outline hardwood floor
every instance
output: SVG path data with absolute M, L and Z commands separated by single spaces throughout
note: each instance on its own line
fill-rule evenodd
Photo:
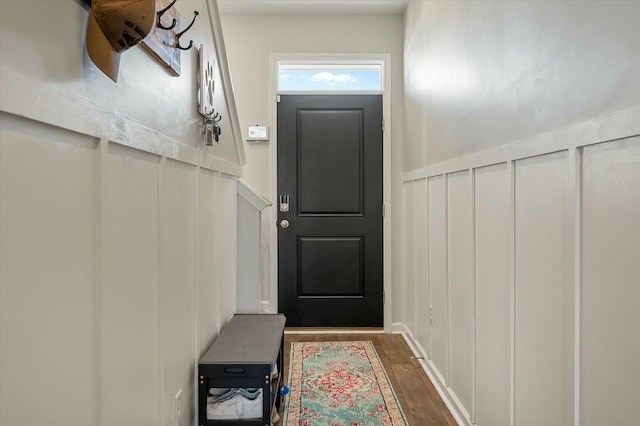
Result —
M 290 343 L 294 341 L 342 341 L 359 340 L 372 341 L 390 379 L 409 424 L 413 426 L 425 426 L 456 425 L 456 423 L 417 360 L 411 358 L 413 354 L 402 336 L 398 334 L 367 333 L 365 334 L 285 334 L 285 384 L 288 380 Z

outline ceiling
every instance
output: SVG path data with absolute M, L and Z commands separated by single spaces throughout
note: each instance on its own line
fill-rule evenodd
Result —
M 217 0 L 218 6 L 221 14 L 305 14 L 403 14 L 409 0 Z

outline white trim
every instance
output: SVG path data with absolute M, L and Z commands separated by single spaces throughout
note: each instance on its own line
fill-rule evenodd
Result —
M 425 210 L 426 214 L 424 219 L 426 223 L 425 238 L 426 273 L 425 275 L 427 290 L 427 299 L 428 303 L 427 308 L 429 314 L 428 317 L 428 329 L 427 348 L 425 348 L 426 359 L 431 360 L 432 348 L 433 323 L 432 318 L 433 313 L 432 310 L 431 266 L 430 257 L 431 252 L 430 225 L 431 216 L 430 213 L 430 195 L 429 180 L 427 177 L 425 180 Z
M 444 196 L 444 217 L 445 247 L 445 264 L 446 277 L 445 281 L 446 289 L 446 301 L 445 305 L 447 310 L 446 315 L 447 324 L 446 325 L 446 345 L 447 349 L 445 371 L 445 378 L 444 383 L 448 388 L 450 386 L 451 345 L 451 317 L 452 313 L 451 304 L 451 287 L 450 283 L 451 273 L 451 264 L 450 259 L 451 255 L 450 250 L 450 238 L 449 201 L 449 173 L 445 173 L 443 176 Z
M 193 276 L 193 287 L 191 305 L 193 336 L 193 363 L 192 367 L 193 375 L 191 382 L 192 389 L 198 389 L 199 363 L 202 342 L 200 340 L 199 314 L 198 305 L 200 285 L 199 254 L 199 225 L 200 215 L 199 211 L 200 201 L 200 166 L 195 166 L 193 177 L 193 184 L 192 229 L 193 235 L 192 248 L 194 255 L 192 260 Z M 198 413 L 198 403 L 199 398 L 192 398 L 191 405 L 193 413 Z
M 473 324 L 472 329 L 472 387 L 471 416 L 470 418 L 472 423 L 477 423 L 477 332 L 478 318 L 477 269 L 477 257 L 478 253 L 477 246 L 477 223 L 476 200 L 476 169 L 469 169 L 471 204 L 471 215 L 470 219 L 471 223 L 472 247 L 472 280 L 473 284 L 472 289 L 473 292 L 472 319 Z
M 389 330 L 392 326 L 392 243 L 391 238 L 393 211 L 391 192 L 391 135 L 392 129 L 391 94 L 391 55 L 383 53 L 379 54 L 333 54 L 319 53 L 313 54 L 297 53 L 270 53 L 269 78 L 270 122 L 272 133 L 269 148 L 270 167 L 269 174 L 270 196 L 272 200 L 277 200 L 277 128 L 278 62 L 289 61 L 315 61 L 320 62 L 343 61 L 358 61 L 364 63 L 378 63 L 382 65 L 383 99 L 383 115 L 386 124 L 383 134 L 383 200 L 386 210 L 383 220 L 383 233 L 384 281 L 383 288 L 385 296 L 384 313 L 384 329 Z M 269 311 L 278 313 L 278 287 L 277 230 L 276 226 L 269 226 L 270 273 L 269 280 Z M 275 224 L 277 220 L 277 210 L 272 208 L 269 212 L 269 223 Z M 309 92 L 315 94 L 331 94 L 326 92 Z M 367 94 L 364 92 L 354 92 L 354 94 Z M 343 95 L 350 92 L 338 92 Z M 290 95 L 294 92 L 285 92 Z
M 582 147 L 577 147 L 569 151 L 570 159 L 570 165 L 573 169 L 571 176 L 573 177 L 573 214 L 574 226 L 573 230 L 574 234 L 573 256 L 574 262 L 573 276 L 574 284 L 574 387 L 574 426 L 580 426 L 580 394 L 581 348 L 581 308 L 582 294 L 581 290 L 582 278 L 582 188 Z
M 510 353 L 509 357 L 510 361 L 509 379 L 510 393 L 509 411 L 510 417 L 510 425 L 515 426 L 515 340 L 516 332 L 515 328 L 516 302 L 516 297 L 515 293 L 516 285 L 516 261 L 515 257 L 516 253 L 516 202 L 515 198 L 516 194 L 515 179 L 515 160 L 507 162 L 507 168 L 509 179 L 510 203 L 510 218 L 511 222 L 509 227 L 510 251 L 510 328 L 509 345 Z
M 383 204 L 386 211 L 383 220 L 383 256 L 384 280 L 383 287 L 385 296 L 384 315 L 384 329 L 391 328 L 393 308 L 392 267 L 392 241 L 391 236 L 393 224 L 394 210 L 392 199 L 392 177 L 391 172 L 392 162 L 391 139 L 393 118 L 391 108 L 392 91 L 391 76 L 391 54 L 374 55 L 380 57 L 382 61 L 383 103 L 383 118 L 385 125 L 383 136 Z
M 238 115 L 237 107 L 230 73 L 219 12 L 216 0 L 208 0 L 206 3 L 208 15 L 218 63 L 218 68 L 220 72 L 223 91 L 224 96 L 230 123 L 237 156 L 240 166 L 246 165 L 246 157 Z
M 406 218 L 407 206 L 407 199 L 406 195 L 407 191 L 407 181 L 402 183 L 400 195 L 400 201 L 402 216 L 400 222 L 400 237 L 401 235 L 400 256 L 401 261 L 400 268 L 400 284 L 399 288 L 396 288 L 396 294 L 399 295 L 400 300 L 400 304 L 403 308 L 407 303 L 406 293 L 407 281 L 407 238 L 407 222 Z M 399 326 L 403 327 L 406 319 L 405 314 L 406 310 L 404 308 L 399 316 L 401 322 Z M 398 325 L 394 322 L 393 326 L 394 328 Z
M 108 140 L 102 137 L 98 143 L 96 155 L 96 181 L 95 188 L 96 192 L 95 203 L 96 224 L 95 231 L 96 262 L 95 302 L 95 369 L 96 373 L 95 380 L 95 400 L 96 408 L 95 417 L 97 426 L 103 426 L 103 375 L 104 371 L 103 360 L 103 331 L 104 327 L 103 308 L 103 287 L 106 280 L 106 271 L 104 266 L 106 262 L 106 235 L 108 235 L 107 222 L 105 216 L 107 201 L 106 197 L 107 191 L 107 170 Z
M 268 300 L 261 300 L 260 303 L 260 313 L 262 314 L 266 314 L 273 313 L 269 310 L 270 308 L 270 301 Z
M 265 208 L 272 205 L 270 201 L 261 195 L 253 188 L 242 178 L 238 178 L 236 181 L 236 190 L 237 194 L 243 197 L 247 201 L 254 207 L 261 212 Z
M 334 90 L 316 90 L 318 91 L 310 90 L 279 90 L 275 93 L 278 95 L 383 95 L 385 91 L 379 90 L 361 90 L 363 91 L 347 90 L 342 91 Z
M 214 284 L 215 288 L 214 293 L 215 299 L 217 306 L 215 317 L 217 331 L 218 333 L 223 329 L 222 314 L 221 284 L 221 266 L 220 262 L 222 249 L 221 244 L 222 235 L 221 228 L 221 205 L 220 198 L 222 174 L 219 172 L 215 172 L 214 191 L 214 201 L 215 199 L 214 214 L 215 225 L 214 232 L 214 248 L 213 246 L 214 257 L 213 261 L 215 265 L 214 277 Z
M 167 158 L 163 155 L 159 160 L 157 167 L 157 257 L 158 266 L 156 280 L 157 292 L 156 299 L 157 307 L 156 314 L 158 362 L 158 388 L 157 401 L 160 418 L 162 423 L 165 416 L 165 396 L 167 384 L 165 369 L 167 363 L 166 358 L 166 346 L 167 334 L 164 320 L 167 318 L 167 302 L 166 304 L 168 282 L 167 277 L 166 246 L 167 248 L 166 224 L 168 224 L 166 207 L 168 204 L 166 198 L 166 188 Z
M 198 148 L 188 145 L 91 102 L 75 94 L 57 89 L 52 86 L 25 76 L 8 67 L 0 67 L 0 110 L 56 127 L 106 140 L 110 143 L 114 143 L 178 161 L 212 170 L 220 171 L 240 177 L 242 173 L 241 166 L 228 160 L 217 157 L 205 149 Z M 59 104 L 65 104 L 66 114 L 59 114 Z M 25 97 L 25 93 L 34 95 Z M 27 86 L 30 90 L 24 91 Z
M 277 183 L 277 136 L 278 132 L 277 121 L 277 103 L 280 100 L 277 94 L 278 81 L 277 60 L 274 54 L 270 54 L 269 71 L 269 100 L 270 104 L 269 113 L 269 119 L 271 131 L 271 140 L 269 144 L 269 195 L 271 199 L 278 200 Z M 269 305 L 266 309 L 263 305 L 264 312 L 278 312 L 278 239 L 277 226 L 268 226 L 269 240 L 269 270 L 268 297 Z M 278 219 L 278 208 L 272 208 L 268 210 L 268 218 L 267 223 L 272 224 L 276 224 Z
M 413 280 L 413 316 L 412 323 L 413 325 L 412 336 L 414 340 L 418 340 L 418 333 L 419 329 L 418 318 L 418 310 L 419 306 L 418 299 L 418 265 L 420 261 L 417 256 L 418 250 L 417 225 L 418 221 L 417 214 L 417 200 L 418 200 L 416 188 L 417 188 L 416 181 L 412 182 L 413 188 L 413 202 L 414 210 L 412 216 L 412 228 L 413 254 L 414 258 L 413 263 L 414 270 L 413 275 L 414 279 Z M 426 177 L 424 180 L 426 186 Z
M 388 332 L 395 333 L 404 333 L 406 330 L 406 328 L 404 324 L 400 322 L 394 322 Z
M 447 160 L 418 169 L 403 174 L 402 180 L 406 181 L 469 169 L 482 167 L 542 155 L 634 136 L 640 135 L 640 103 L 617 112 L 562 128 L 463 156 Z
M 279 66 L 278 70 L 309 70 L 313 71 L 318 70 L 376 70 L 381 71 L 381 65 L 372 63 L 371 61 L 279 61 Z
M 458 425 L 471 426 L 472 424 L 468 414 L 461 403 L 455 395 L 450 387 L 446 385 L 445 380 L 440 374 L 435 365 L 426 357 L 426 353 L 422 349 L 418 342 L 414 341 L 404 325 L 396 324 L 397 329 L 393 332 L 396 334 L 401 334 L 410 348 L 419 363 L 443 401 L 452 416 Z

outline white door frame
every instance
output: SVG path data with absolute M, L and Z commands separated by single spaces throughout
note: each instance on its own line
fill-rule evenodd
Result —
M 278 80 L 278 62 L 363 62 L 381 65 L 382 77 L 382 91 L 370 92 L 348 92 L 344 91 L 334 92 L 285 92 L 289 94 L 363 94 L 372 93 L 383 94 L 383 115 L 384 119 L 383 146 L 383 199 L 385 215 L 383 221 L 383 259 L 384 273 L 383 277 L 384 303 L 384 331 L 392 332 L 392 283 L 391 222 L 391 125 L 392 121 L 391 112 L 391 80 L 390 71 L 391 67 L 390 54 L 325 54 L 271 53 L 269 69 L 270 76 L 269 83 L 270 116 L 269 177 L 270 196 L 271 200 L 278 200 L 277 185 L 277 114 Z M 268 299 L 262 302 L 262 312 L 278 312 L 278 235 L 276 225 L 278 217 L 278 206 L 274 205 L 268 212 L 269 254 L 269 290 Z

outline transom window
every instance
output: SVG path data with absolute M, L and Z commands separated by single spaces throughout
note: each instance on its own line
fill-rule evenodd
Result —
M 278 92 L 295 91 L 382 91 L 382 64 L 368 63 L 357 63 L 295 62 L 278 62 Z

